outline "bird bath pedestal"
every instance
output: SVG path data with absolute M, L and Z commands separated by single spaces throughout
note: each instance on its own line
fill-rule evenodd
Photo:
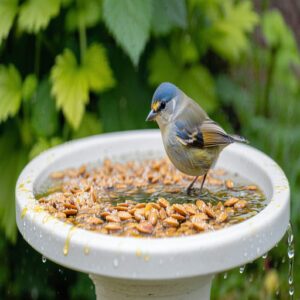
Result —
M 211 283 L 214 274 L 243 265 L 256 259 L 272 248 L 283 236 L 287 228 L 289 220 L 289 187 L 286 177 L 277 164 L 263 153 L 249 146 L 238 144 L 229 145 L 220 156 L 217 166 L 239 174 L 257 184 L 267 196 L 268 205 L 254 217 L 235 225 L 213 232 L 184 237 L 153 239 L 108 236 L 81 229 L 76 229 L 52 217 L 47 213 L 38 209 L 34 198 L 35 194 L 51 172 L 70 167 L 75 167 L 85 163 L 98 161 L 108 157 L 114 160 L 161 157 L 165 155 L 159 130 L 143 130 L 101 135 L 67 143 L 44 152 L 27 165 L 18 179 L 16 191 L 16 218 L 18 227 L 25 240 L 35 249 L 49 259 L 63 266 L 89 274 L 95 285 L 97 298 L 102 300 L 141 299 L 209 299 Z

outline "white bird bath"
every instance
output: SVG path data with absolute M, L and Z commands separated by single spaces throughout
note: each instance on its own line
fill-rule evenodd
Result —
M 16 189 L 16 218 L 18 227 L 25 240 L 35 249 L 49 259 L 63 266 L 89 274 L 95 285 L 97 298 L 102 300 L 141 299 L 209 299 L 211 284 L 214 274 L 251 262 L 271 249 L 285 234 L 289 221 L 289 185 L 284 173 L 276 163 L 263 153 L 249 146 L 238 144 L 232 144 L 223 151 L 218 161 L 217 166 L 239 174 L 259 186 L 267 196 L 268 204 L 262 211 L 255 216 L 238 224 L 213 232 L 184 237 L 164 238 L 160 239 L 119 237 L 104 235 L 81 229 L 74 229 L 69 225 L 51 217 L 48 213 L 36 208 L 34 194 L 51 172 L 109 158 L 115 160 L 157 157 L 165 156 L 160 133 L 156 130 L 142 130 L 100 135 L 75 141 L 48 150 L 29 163 L 19 177 Z

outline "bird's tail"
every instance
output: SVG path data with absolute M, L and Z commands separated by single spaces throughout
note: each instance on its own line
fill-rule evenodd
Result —
M 243 137 L 238 135 L 229 135 L 230 138 L 232 142 L 236 142 L 240 143 L 249 144 L 249 141 Z

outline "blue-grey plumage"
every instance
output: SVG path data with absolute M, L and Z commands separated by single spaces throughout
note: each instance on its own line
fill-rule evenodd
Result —
M 195 176 L 195 178 L 188 188 L 188 193 L 199 176 L 204 175 L 201 186 L 201 191 L 203 186 L 208 170 L 214 165 L 221 151 L 228 145 L 234 142 L 248 143 L 245 139 L 241 137 L 227 134 L 217 123 L 210 119 L 204 110 L 181 90 L 171 83 L 166 82 L 159 85 L 153 96 L 151 106 L 151 110 L 146 120 L 156 120 L 161 131 L 164 147 L 169 158 L 176 168 L 187 175 Z

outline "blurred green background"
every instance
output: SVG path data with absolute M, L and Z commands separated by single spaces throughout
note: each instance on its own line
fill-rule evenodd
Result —
M 112 131 L 146 128 L 156 124 L 148 124 L 144 121 L 150 106 L 151 96 L 156 86 L 163 81 L 170 81 L 176 84 L 206 109 L 208 113 L 228 131 L 242 134 L 250 140 L 252 145 L 264 151 L 278 162 L 287 174 L 292 189 L 292 205 L 291 216 L 296 238 L 300 229 L 300 98 L 300 2 L 293 0 L 264 1 L 200 0 L 0 0 L 0 229 L 0 299 L 94 299 L 93 285 L 87 276 L 68 270 L 48 261 L 42 263 L 42 257 L 23 241 L 16 229 L 14 210 L 14 189 L 17 176 L 26 163 L 45 149 L 72 139 Z M 264 258 L 247 265 L 242 275 L 238 269 L 220 275 L 214 280 L 211 299 L 289 299 L 287 243 L 286 238 Z M 295 243 L 296 252 L 294 269 L 295 299 L 300 298 L 300 259 L 297 253 L 300 249 L 297 237 Z

